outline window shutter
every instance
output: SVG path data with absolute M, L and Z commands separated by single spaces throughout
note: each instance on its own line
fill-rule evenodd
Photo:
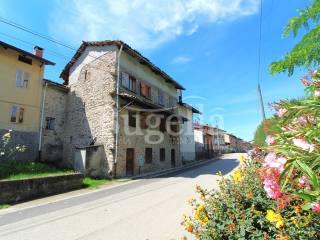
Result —
M 23 78 L 23 85 L 24 87 L 28 87 L 28 84 L 30 76 L 29 73 L 25 72 L 24 71 Z
M 18 119 L 19 123 L 22 123 L 23 121 L 24 112 L 24 108 L 21 107 L 19 113 L 19 118 Z

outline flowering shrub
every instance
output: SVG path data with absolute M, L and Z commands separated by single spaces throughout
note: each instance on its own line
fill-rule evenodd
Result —
M 11 142 L 12 140 L 12 135 L 11 137 L 12 130 L 8 130 L 8 132 L 3 135 L 0 142 L 0 158 L 4 158 L 9 159 L 16 153 L 19 152 L 23 152 L 27 149 L 26 148 L 24 145 L 20 145 L 12 146 Z
M 263 168 L 261 172 L 264 178 L 264 187 L 269 197 L 280 201 L 284 198 L 288 198 L 292 199 L 297 198 L 304 201 L 302 208 L 305 210 L 311 210 L 315 212 L 320 212 L 320 149 L 319 151 L 320 142 L 320 72 L 317 70 L 309 72 L 309 76 L 304 76 L 301 82 L 305 86 L 306 98 L 301 100 L 283 101 L 273 104 L 274 107 L 277 112 L 277 126 L 282 130 L 272 135 L 267 135 L 266 142 L 269 146 L 264 149 L 268 153 L 264 160 Z
M 228 178 L 223 177 L 219 184 L 219 191 L 208 191 L 197 186 L 196 190 L 200 196 L 200 202 L 192 198 L 189 202 L 193 209 L 193 216 L 184 216 L 183 224 L 186 230 L 191 233 L 198 239 L 244 239 L 288 239 L 320 239 L 320 219 L 319 215 L 311 211 L 303 211 L 300 206 L 302 201 L 298 199 L 293 199 L 287 204 L 282 204 L 275 201 L 266 195 L 263 182 L 260 176 L 264 157 L 263 152 L 258 149 L 253 152 L 253 156 L 248 159 L 242 161 L 241 167 Z

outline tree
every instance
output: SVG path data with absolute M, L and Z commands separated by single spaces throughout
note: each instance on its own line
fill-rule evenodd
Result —
M 304 28 L 308 31 L 297 45 L 282 59 L 278 61 L 271 63 L 269 67 L 271 74 L 275 75 L 281 72 L 288 72 L 289 77 L 293 74 L 295 67 L 299 67 L 303 66 L 308 67 L 313 67 L 320 63 L 320 25 L 317 25 L 320 19 L 320 0 L 315 0 L 310 6 L 302 10 L 299 10 L 299 16 L 292 17 L 287 24 L 283 32 L 283 37 L 288 37 L 292 31 L 295 38 L 297 36 L 299 29 Z

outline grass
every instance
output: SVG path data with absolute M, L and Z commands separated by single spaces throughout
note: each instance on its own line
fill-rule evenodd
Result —
M 34 178 L 38 177 L 53 176 L 65 175 L 67 174 L 74 173 L 74 171 L 69 169 L 59 169 L 53 166 L 47 165 L 47 164 L 29 161 L 28 161 L 27 161 L 5 160 L 7 161 L 1 161 L 0 164 L 0 180 L 14 180 Z
M 83 181 L 84 186 L 88 188 L 98 188 L 100 186 L 112 183 L 116 181 L 117 180 L 105 179 L 94 179 L 89 177 L 85 177 Z
M 3 209 L 10 207 L 10 205 L 6 204 L 0 204 L 0 210 Z

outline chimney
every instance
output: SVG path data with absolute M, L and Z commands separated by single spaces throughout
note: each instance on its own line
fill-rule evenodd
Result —
M 39 47 L 40 46 L 35 46 L 34 49 L 34 54 L 39 57 L 42 58 L 43 56 L 43 48 Z

